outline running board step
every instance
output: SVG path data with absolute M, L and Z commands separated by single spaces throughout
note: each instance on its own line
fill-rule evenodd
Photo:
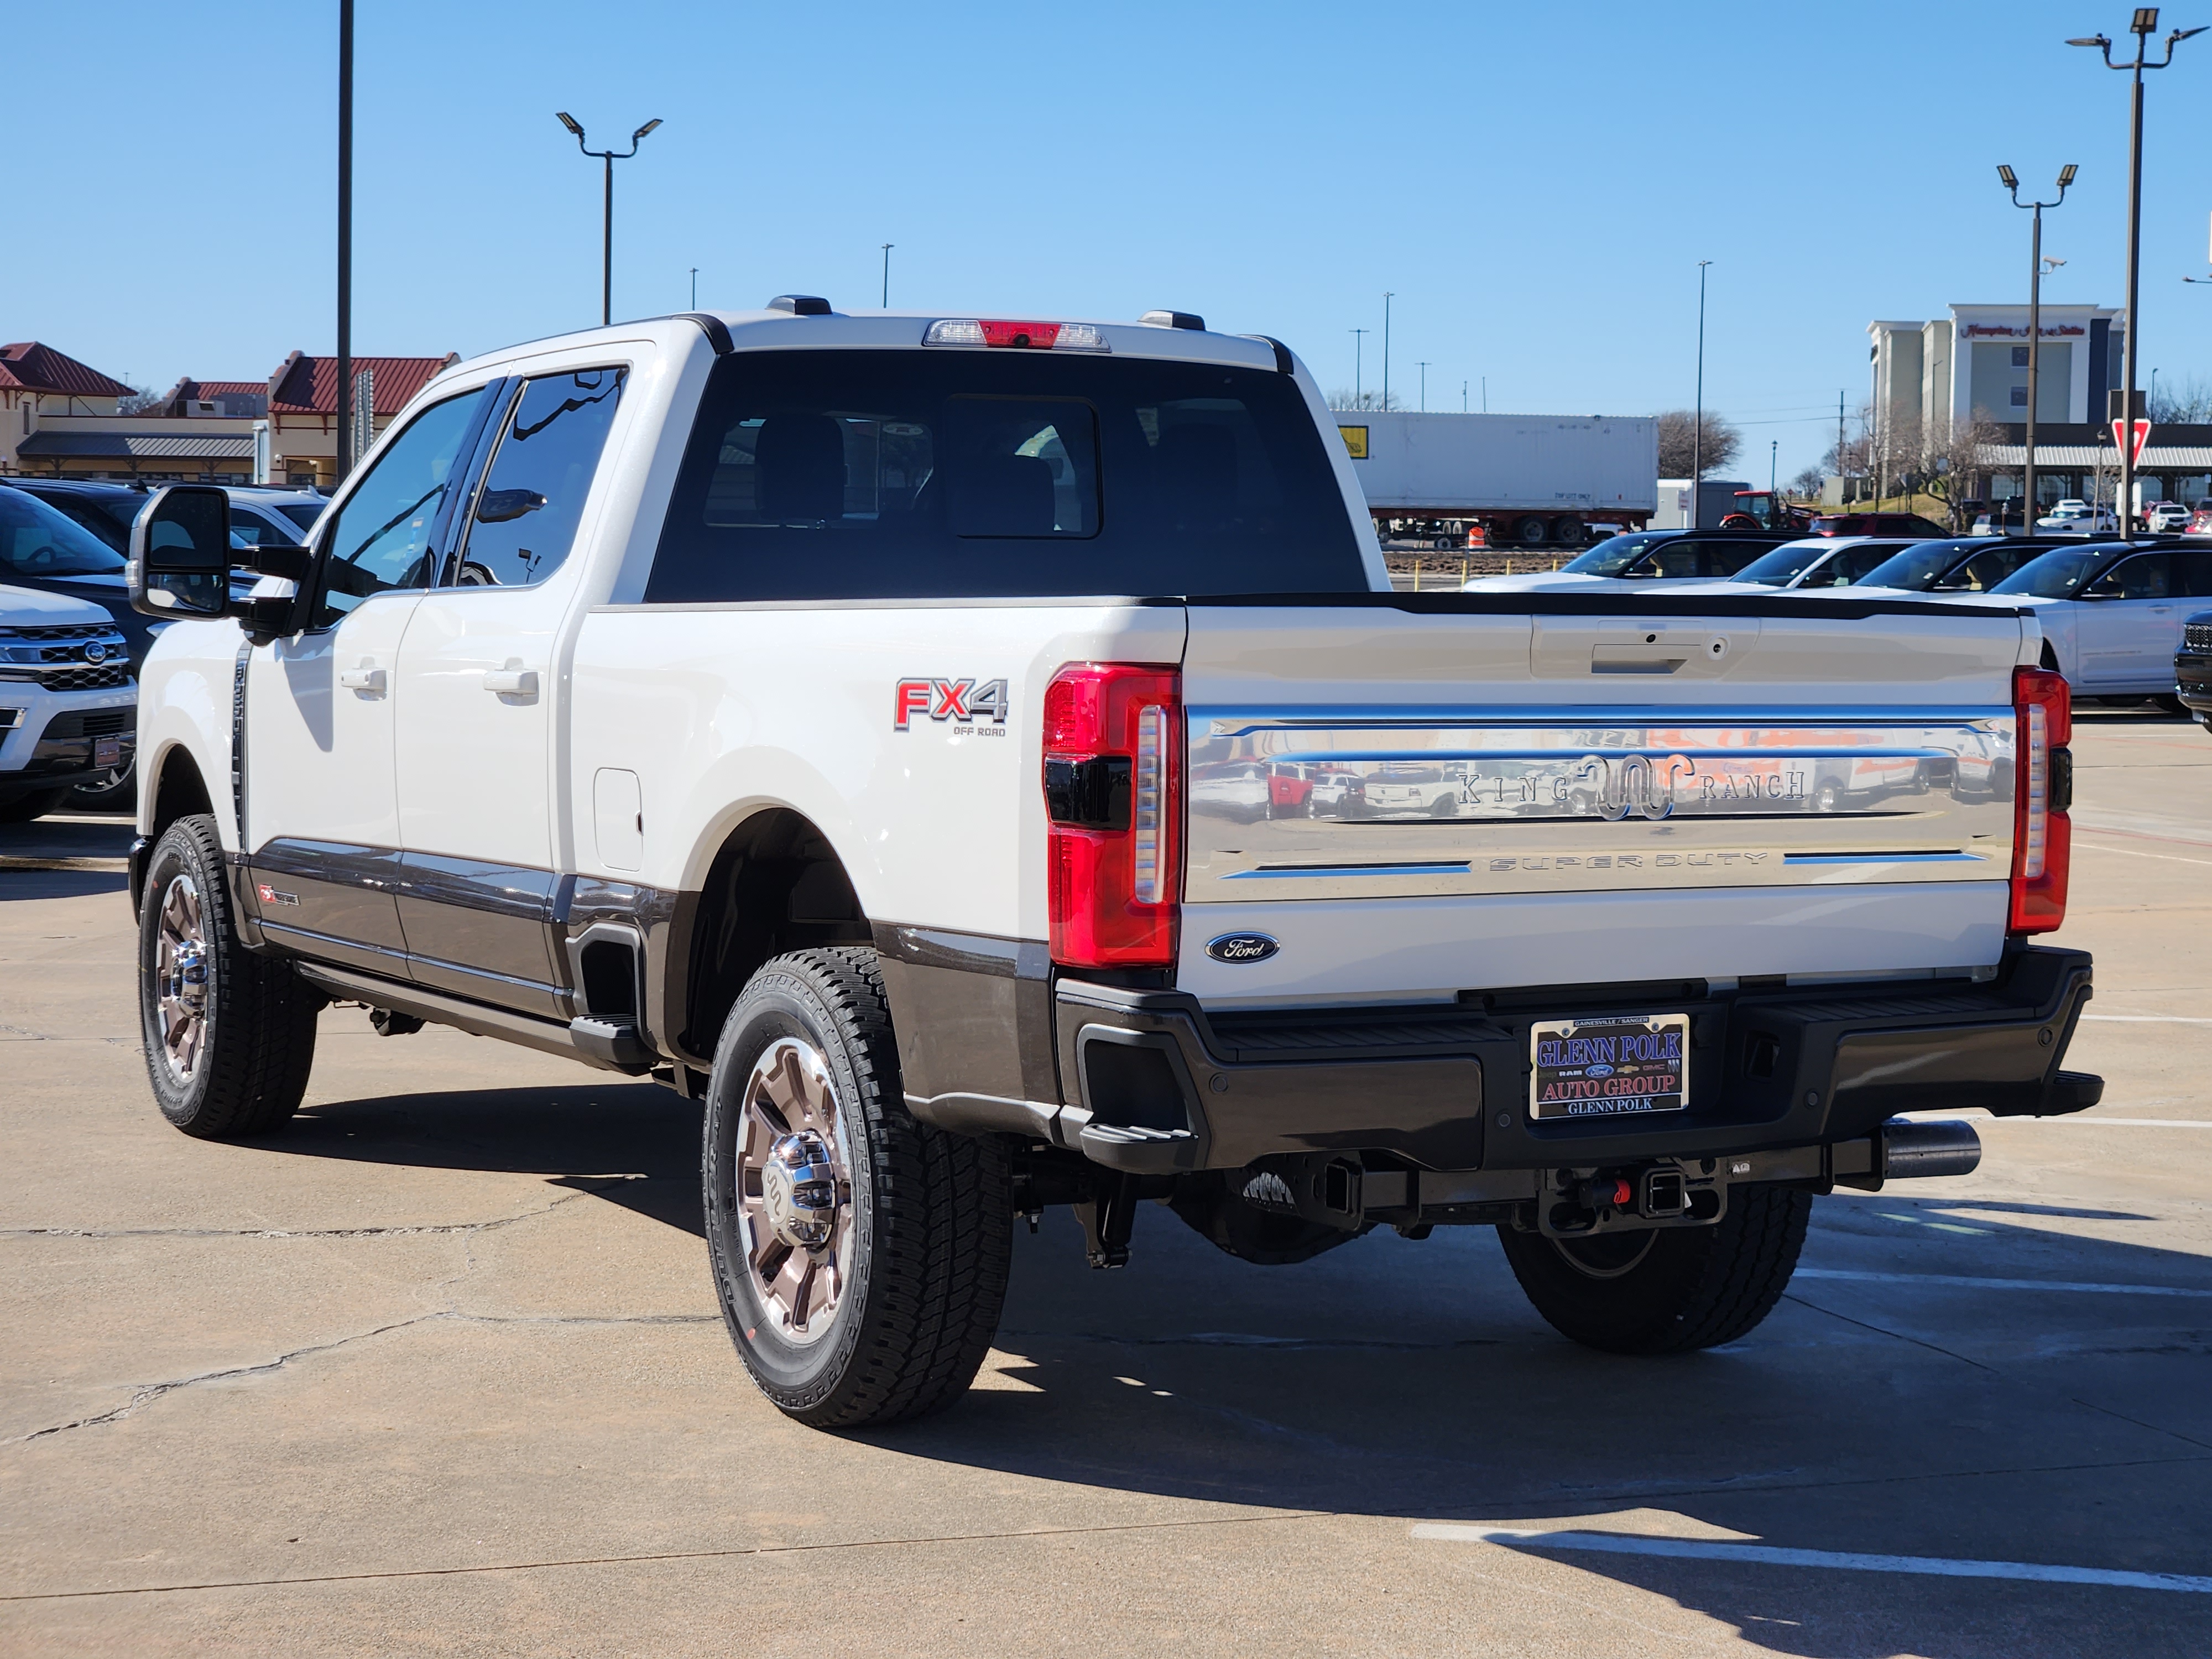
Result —
M 578 1025 L 609 1026 L 611 1022 L 580 1020 L 564 1024 L 344 968 L 295 959 L 292 966 L 301 977 L 336 1000 L 352 1001 L 482 1036 L 495 1037 L 580 1061 L 597 1067 L 635 1075 L 649 1071 L 655 1061 L 627 1021 L 619 1027 L 629 1044 L 620 1048 L 611 1035 L 604 1048 L 588 1044 L 575 1029 Z
M 617 1070 L 646 1072 L 659 1063 L 659 1058 L 639 1036 L 635 1022 L 580 1015 L 571 1021 L 568 1029 L 577 1048 L 605 1066 Z

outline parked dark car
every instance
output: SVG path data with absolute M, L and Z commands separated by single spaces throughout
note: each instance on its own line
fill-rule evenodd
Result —
M 1916 514 L 1895 513 L 1831 514 L 1814 519 L 1806 534 L 1816 536 L 1901 536 L 1920 538 L 1940 538 L 1948 533 L 1946 527 Z
M 2193 714 L 2208 732 L 2212 732 L 2212 610 L 2194 613 L 2185 620 L 2181 646 L 2175 656 L 2176 694 L 2183 706 Z
M 118 552 L 127 553 L 130 528 L 152 493 L 145 486 L 94 480 L 48 479 L 26 476 L 5 479 L 6 483 L 39 497 L 80 524 Z M 238 489 L 227 491 L 231 498 L 231 524 L 234 539 L 240 545 L 296 544 L 305 540 L 324 504 L 307 492 Z
M 1915 592 L 1969 592 L 1987 591 L 2036 557 L 2057 547 L 2078 545 L 2064 538 L 1990 536 L 1917 542 L 1905 547 L 1860 578 L 1858 585 Z

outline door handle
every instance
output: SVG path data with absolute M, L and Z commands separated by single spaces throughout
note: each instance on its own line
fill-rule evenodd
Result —
M 380 697 L 386 692 L 386 674 L 384 669 L 375 665 L 373 659 L 364 658 L 358 667 L 341 670 L 338 676 L 339 684 L 343 688 Z
M 486 691 L 502 696 L 514 696 L 534 698 L 538 690 L 538 675 L 534 670 L 522 669 L 511 661 L 509 665 L 499 670 L 489 670 L 485 672 L 483 684 Z

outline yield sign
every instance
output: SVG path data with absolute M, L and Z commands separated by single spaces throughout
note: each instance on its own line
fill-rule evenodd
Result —
M 2152 422 L 2145 417 L 2133 421 L 2132 448 L 2130 461 L 2130 466 L 2140 465 L 2142 453 L 2152 428 Z M 2115 419 L 2110 422 L 2114 435 L 2116 446 L 2127 446 L 2129 440 L 2125 428 L 2131 423 L 2121 419 Z

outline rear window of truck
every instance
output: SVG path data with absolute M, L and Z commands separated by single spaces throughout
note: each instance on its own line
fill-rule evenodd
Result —
M 1294 382 L 1272 371 L 1128 358 L 970 349 L 738 352 L 716 362 L 684 456 L 644 597 L 647 602 L 1366 592 L 1361 554 L 1318 431 Z

